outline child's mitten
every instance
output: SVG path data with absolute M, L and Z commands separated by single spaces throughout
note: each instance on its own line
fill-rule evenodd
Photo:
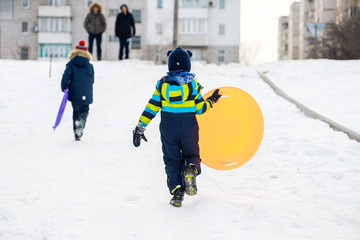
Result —
M 211 96 L 206 99 L 208 99 L 212 101 L 214 103 L 215 103 L 219 100 L 222 95 L 219 94 L 219 89 L 216 89 Z
M 133 132 L 133 143 L 135 147 L 141 146 L 140 145 L 140 143 L 141 139 L 142 139 L 147 142 L 147 140 L 144 134 L 145 129 L 146 128 L 139 125 L 138 124 Z

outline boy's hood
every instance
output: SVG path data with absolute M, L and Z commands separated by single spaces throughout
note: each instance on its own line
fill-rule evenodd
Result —
M 87 51 L 77 49 L 70 52 L 69 59 L 75 64 L 81 66 L 88 64 L 91 59 L 91 54 Z
M 196 82 L 198 81 L 194 78 L 189 79 L 186 84 L 181 84 L 172 78 L 168 76 L 164 76 L 161 80 L 158 81 L 157 88 L 162 97 L 167 101 L 174 104 L 179 104 L 183 103 L 188 100 L 191 95 L 197 95 L 200 91 L 203 88 Z

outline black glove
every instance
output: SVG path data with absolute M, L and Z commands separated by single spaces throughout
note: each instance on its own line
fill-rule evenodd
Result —
M 216 89 L 211 96 L 206 99 L 208 99 L 212 101 L 212 103 L 216 103 L 220 98 L 222 95 L 219 95 L 219 89 Z
M 133 132 L 133 143 L 135 147 L 139 147 L 140 145 L 140 143 L 141 139 L 142 139 L 147 142 L 147 140 L 144 134 L 145 129 L 146 128 L 139 125 L 138 124 Z

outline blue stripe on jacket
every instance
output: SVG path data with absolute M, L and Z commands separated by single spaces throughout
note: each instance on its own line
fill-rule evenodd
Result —
M 213 104 L 211 100 L 208 99 L 204 100 L 201 94 L 202 86 L 198 83 L 196 79 L 192 79 L 189 83 L 181 85 L 173 84 L 166 81 L 165 76 L 163 79 L 158 81 L 156 85 L 156 88 L 151 98 L 146 106 L 144 111 L 140 117 L 139 124 L 145 128 L 161 109 L 161 110 L 165 112 L 178 114 L 185 113 L 191 113 L 202 114 L 211 108 Z

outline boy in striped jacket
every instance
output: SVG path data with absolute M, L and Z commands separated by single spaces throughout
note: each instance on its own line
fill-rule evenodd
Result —
M 208 98 L 204 100 L 201 94 L 202 87 L 195 78 L 195 74 L 190 73 L 191 65 L 190 58 L 193 54 L 189 51 L 185 51 L 179 47 L 174 50 L 167 52 L 169 73 L 158 81 L 154 92 L 139 120 L 138 124 L 133 132 L 133 143 L 135 147 L 140 146 L 141 139 L 148 141 L 144 135 L 145 128 L 161 109 L 161 120 L 160 127 L 163 155 L 167 177 L 167 184 L 170 192 L 173 196 L 170 201 L 170 204 L 176 207 L 181 207 L 184 195 L 185 194 L 192 196 L 197 194 L 196 178 L 201 172 L 198 140 L 199 142 L 199 128 L 195 114 L 203 114 L 213 106 L 221 96 L 218 89 Z

